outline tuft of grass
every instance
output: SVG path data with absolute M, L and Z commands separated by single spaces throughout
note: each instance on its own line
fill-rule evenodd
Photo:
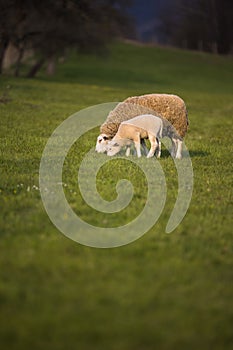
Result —
M 6 99 L 0 106 L 1 127 L 0 132 L 0 212 L 0 346 L 11 350 L 42 349 L 132 349 L 230 349 L 232 344 L 232 219 L 232 114 L 233 110 L 232 91 L 232 58 L 162 48 L 140 47 L 119 43 L 113 45 L 109 56 L 102 58 L 91 56 L 73 56 L 63 64 L 58 66 L 56 74 L 51 80 L 42 71 L 36 80 L 3 76 L 0 83 L 0 99 Z M 154 92 L 178 93 L 185 101 L 189 112 L 190 128 L 185 140 L 191 156 L 194 173 L 194 190 L 189 210 L 179 227 L 169 235 L 163 233 L 177 196 L 177 176 L 173 161 L 164 150 L 160 162 L 166 177 L 168 192 L 165 208 L 157 224 L 145 235 L 134 243 L 115 249 L 95 249 L 79 245 L 65 237 L 52 225 L 43 207 L 40 196 L 38 178 L 40 159 L 48 138 L 56 127 L 70 115 L 86 107 L 103 102 L 120 101 L 129 96 Z M 73 210 L 85 220 L 95 225 L 116 226 L 128 222 L 139 213 L 145 202 L 147 186 L 145 178 L 138 168 L 127 161 L 115 159 L 104 166 L 97 177 L 97 188 L 105 200 L 112 200 L 116 197 L 115 187 L 118 179 L 127 178 L 135 185 L 135 199 L 121 214 L 101 214 L 84 204 L 77 185 L 77 169 L 86 151 L 95 145 L 98 128 L 92 130 L 71 148 L 64 164 L 63 177 L 65 194 Z

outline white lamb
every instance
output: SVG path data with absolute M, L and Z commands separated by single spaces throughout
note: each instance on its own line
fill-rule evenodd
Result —
M 123 146 L 127 147 L 126 153 L 127 157 L 130 153 L 130 146 L 133 140 L 135 146 L 138 157 L 141 157 L 141 139 L 149 139 L 151 146 L 149 153 L 147 154 L 147 158 L 150 158 L 154 156 L 156 149 L 157 151 L 157 157 L 159 158 L 161 154 L 161 144 L 160 140 L 163 136 L 163 123 L 162 119 L 151 114 L 143 114 L 123 122 L 120 125 L 117 133 L 114 137 L 108 144 L 107 155 L 112 156 L 116 154 L 120 151 Z

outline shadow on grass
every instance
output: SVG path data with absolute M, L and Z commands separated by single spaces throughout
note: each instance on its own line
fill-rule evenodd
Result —
M 209 152 L 198 150 L 189 150 L 189 155 L 191 158 L 200 157 L 207 157 L 211 154 Z M 170 158 L 171 156 L 169 151 L 167 150 L 162 150 L 161 157 L 162 158 Z M 183 158 L 187 158 L 188 157 L 188 153 L 184 151 L 183 154 Z
M 210 155 L 210 153 L 205 151 L 197 150 L 191 151 L 193 150 L 189 150 L 189 153 L 191 158 L 198 157 L 206 157 Z

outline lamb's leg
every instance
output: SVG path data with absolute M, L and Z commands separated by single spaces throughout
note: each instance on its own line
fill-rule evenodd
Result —
M 130 146 L 126 146 L 126 156 L 128 157 L 130 154 Z
M 134 143 L 136 150 L 138 158 L 139 157 L 141 157 L 141 146 L 140 137 L 140 133 L 136 133 L 134 136 Z
M 146 156 L 148 154 L 148 150 L 146 146 L 145 140 L 143 139 L 141 139 L 141 145 L 143 150 Z
M 182 140 L 177 139 L 177 146 L 176 159 L 181 159 L 182 157 L 182 144 L 183 144 Z
M 158 146 L 157 138 L 154 136 L 148 133 L 149 139 L 151 146 L 150 150 L 147 156 L 147 158 L 150 158 L 154 156 L 156 149 Z
M 175 138 L 171 138 L 172 146 L 171 150 L 171 154 L 172 158 L 175 158 L 176 157 L 177 149 L 177 141 L 179 141 Z

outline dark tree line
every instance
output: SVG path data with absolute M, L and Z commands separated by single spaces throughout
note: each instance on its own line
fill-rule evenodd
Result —
M 96 52 L 100 50 L 115 36 L 123 36 L 133 30 L 131 23 L 126 14 L 126 9 L 130 1 L 118 0 L 14 0 L 0 0 L 0 74 L 2 71 L 3 60 L 7 48 L 10 43 L 16 47 L 18 52 L 15 68 L 15 76 L 19 75 L 22 59 L 26 51 L 30 49 L 33 50 L 36 60 L 28 73 L 28 77 L 33 77 L 44 64 L 46 62 L 53 62 L 58 56 L 62 56 L 67 49 L 72 48 L 76 48 L 80 51 L 85 51 Z
M 161 31 L 166 42 L 173 45 L 184 48 L 205 51 L 210 51 L 215 53 L 226 54 L 231 53 L 233 48 L 233 0 L 172 0 L 166 4 L 161 15 Z

